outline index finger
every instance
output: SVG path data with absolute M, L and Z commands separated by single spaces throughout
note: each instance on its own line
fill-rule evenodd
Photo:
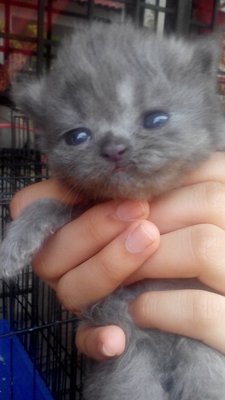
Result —
M 64 274 L 91 257 L 98 252 L 124 230 L 133 221 L 148 217 L 149 211 L 148 202 L 135 202 L 127 201 L 121 202 L 111 201 L 106 203 L 102 203 L 91 208 L 84 213 L 78 218 L 65 225 L 53 235 L 49 237 L 40 250 L 35 256 L 33 260 L 33 270 L 46 281 L 58 279 Z

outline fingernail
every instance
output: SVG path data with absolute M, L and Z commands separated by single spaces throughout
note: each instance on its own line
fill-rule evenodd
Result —
M 152 227 L 150 227 L 148 222 L 147 221 L 143 221 L 140 225 L 136 227 L 134 231 L 130 233 L 126 240 L 125 245 L 127 249 L 130 253 L 139 253 L 143 251 L 155 241 L 155 239 L 152 232 Z
M 139 201 L 125 201 L 118 206 L 115 214 L 116 218 L 117 218 L 123 221 L 133 221 L 137 219 L 142 217 L 147 216 L 148 211 L 147 208 L 147 203 L 146 203 Z

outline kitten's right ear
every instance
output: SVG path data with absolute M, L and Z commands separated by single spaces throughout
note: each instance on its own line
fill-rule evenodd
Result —
M 44 109 L 43 101 L 41 100 L 42 96 L 43 80 L 36 80 L 32 82 L 25 82 L 15 83 L 12 85 L 12 89 L 11 93 L 12 99 L 16 106 L 21 109 L 24 113 L 26 115 L 32 119 L 34 123 L 38 126 L 43 115 Z

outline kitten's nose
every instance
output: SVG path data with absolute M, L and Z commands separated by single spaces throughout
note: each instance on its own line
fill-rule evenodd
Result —
M 101 153 L 102 156 L 110 161 L 115 162 L 119 161 L 123 158 L 125 153 L 127 150 L 127 145 L 121 142 L 122 143 L 115 143 L 114 141 L 106 143 L 102 146 Z

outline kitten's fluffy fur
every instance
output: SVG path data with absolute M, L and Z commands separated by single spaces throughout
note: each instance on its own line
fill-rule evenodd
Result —
M 80 30 L 63 44 L 53 70 L 40 80 L 16 89 L 14 95 L 17 102 L 32 119 L 38 129 L 41 149 L 47 153 L 51 169 L 57 177 L 62 178 L 92 201 L 114 198 L 149 198 L 176 186 L 188 171 L 195 168 L 214 151 L 225 149 L 224 119 L 216 92 L 216 71 L 218 52 L 214 42 L 201 40 L 190 42 L 174 38 L 160 39 L 143 31 L 137 31 L 131 25 L 119 26 L 92 25 L 84 30 Z M 127 341 L 126 352 L 118 358 L 99 363 L 89 362 L 90 371 L 84 386 L 85 400 L 225 400 L 225 357 L 199 342 L 154 330 L 139 329 L 132 321 L 127 310 L 127 302 L 138 293 L 148 290 L 198 287 L 197 281 L 147 281 L 128 289 L 121 289 L 83 313 L 90 325 L 118 324 L 125 330 Z M 11 276 L 24 266 L 50 233 L 70 220 L 71 212 L 56 201 L 42 200 L 27 207 L 16 221 L 12 222 L 0 250 L 0 267 L 3 275 Z M 69 145 L 65 140 L 65 133 L 78 127 L 89 128 L 89 139 L 78 145 Z M 169 119 L 157 127 L 144 128 L 146 115 L 154 111 L 160 112 Z

